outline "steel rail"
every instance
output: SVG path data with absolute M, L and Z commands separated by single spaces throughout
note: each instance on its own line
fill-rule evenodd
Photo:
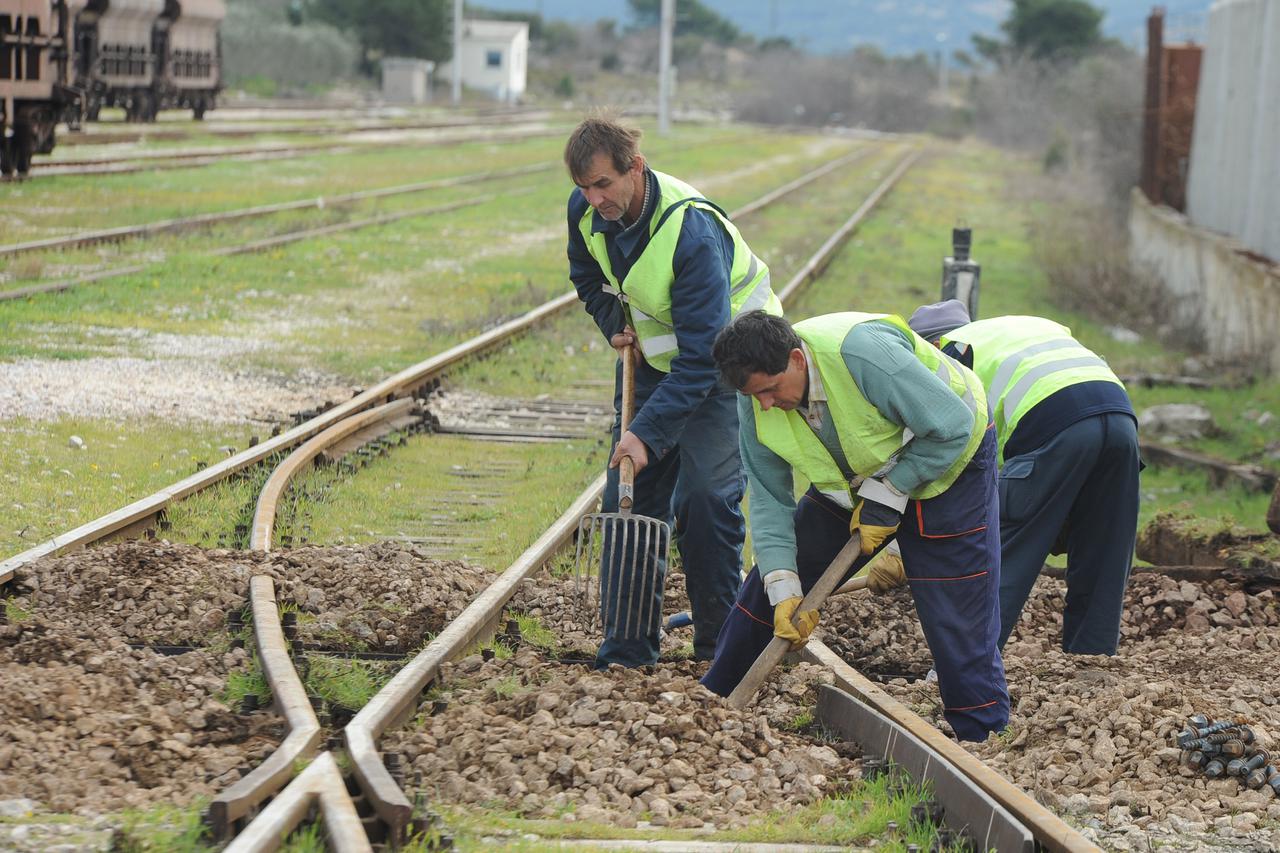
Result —
M 48 238 L 0 246 L 0 258 L 10 258 L 33 252 L 87 247 L 106 242 L 113 242 L 197 229 L 225 223 L 294 211 L 344 206 L 364 201 L 453 187 L 510 177 L 518 177 L 550 170 L 555 167 L 554 163 L 540 162 L 505 168 L 330 196 L 323 196 L 217 212 L 213 212 L 140 224 L 88 231 L 66 236 Z
M 101 145 L 138 142 L 148 140 L 164 141 L 189 139 L 193 136 L 207 135 L 234 138 L 271 134 L 282 135 L 320 135 L 342 133 L 361 133 L 403 130 L 423 130 L 481 126 L 501 126 L 549 119 L 552 114 L 547 111 L 531 110 L 507 114 L 479 115 L 439 122 L 382 123 L 310 125 L 268 124 L 261 127 L 220 127 L 215 123 L 202 124 L 193 132 L 172 127 L 152 130 L 87 132 L 67 135 L 59 139 L 60 146 Z M 105 126 L 100 121 L 96 126 Z
M 1053 853 L 1092 853 L 1100 849 L 1026 793 L 975 757 L 854 669 L 818 639 L 811 639 L 800 653 L 804 659 L 824 667 L 833 673 L 837 685 L 901 726 L 976 783 L 980 788 L 1032 830 L 1037 840 Z
M 272 473 L 260 492 L 253 519 L 250 550 L 266 552 L 272 549 L 272 534 L 279 502 L 293 477 L 308 463 L 333 444 L 362 429 L 407 413 L 414 405 L 414 399 L 404 398 L 353 415 L 333 425 L 296 448 Z
M 273 851 L 279 849 L 289 829 L 305 818 L 313 805 L 318 802 L 323 822 L 328 834 L 328 847 L 338 853 L 372 853 L 372 849 L 333 753 L 326 751 L 317 756 L 293 781 L 289 787 L 292 795 L 277 797 L 263 810 L 252 823 L 223 849 L 225 853 L 247 853 L 251 851 Z
M 261 801 L 260 791 L 264 789 L 276 790 L 294 774 L 295 761 L 313 756 L 321 737 L 321 727 L 301 680 L 293 665 L 281 624 L 272 579 L 268 576 L 253 576 L 250 581 L 250 594 L 253 617 L 255 642 L 264 673 L 271 687 L 274 706 L 285 718 L 289 733 L 276 750 L 260 765 L 212 800 L 210 807 L 210 820 L 220 841 L 227 837 L 231 826 Z
M 221 481 L 275 453 L 287 450 L 352 414 L 374 405 L 411 393 L 456 365 L 499 345 L 507 339 L 577 304 L 577 291 L 569 291 L 518 317 L 415 365 L 410 366 L 324 413 L 260 444 L 245 450 L 154 493 L 10 557 L 0 561 L 0 585 L 11 580 L 17 569 L 41 558 L 98 541 L 157 517 L 168 505 Z

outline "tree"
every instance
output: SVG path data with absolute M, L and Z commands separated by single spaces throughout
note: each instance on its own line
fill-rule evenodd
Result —
M 1101 25 L 1105 12 L 1084 0 L 1014 0 L 1013 8 L 1002 26 L 1015 53 L 1038 59 L 1050 59 L 1077 58 L 1102 44 Z
M 737 26 L 697 0 L 677 0 L 676 7 L 675 36 L 695 36 L 723 45 L 729 45 L 742 40 L 743 36 Z M 642 28 L 655 27 L 660 23 L 661 11 L 661 0 L 628 0 L 638 26 Z
M 448 60 L 451 55 L 451 37 L 448 0 L 311 0 L 310 10 L 315 16 L 355 35 L 364 51 L 364 70 L 371 71 L 378 58 L 386 56 L 401 56 L 421 58 L 439 62 Z

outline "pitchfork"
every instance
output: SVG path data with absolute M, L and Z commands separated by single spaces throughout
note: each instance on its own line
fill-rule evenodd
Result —
M 606 639 L 636 639 L 656 634 L 661 616 L 662 593 L 670 538 L 669 525 L 664 521 L 631 513 L 634 502 L 634 465 L 630 456 L 623 456 L 619 463 L 619 512 L 586 514 L 579 523 L 574 572 L 574 595 L 580 610 L 584 612 L 589 626 L 593 627 L 598 612 Z M 625 434 L 634 414 L 634 349 L 629 346 L 622 349 L 622 392 L 621 433 Z

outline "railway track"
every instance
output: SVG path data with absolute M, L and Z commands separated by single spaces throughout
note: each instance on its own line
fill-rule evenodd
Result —
M 406 130 L 432 130 L 483 125 L 502 126 L 517 123 L 546 120 L 551 114 L 541 110 L 516 110 L 495 114 L 474 113 L 441 121 L 386 121 L 375 119 L 342 123 L 281 125 L 257 124 L 250 126 L 219 126 L 221 122 L 211 121 L 181 129 L 157 125 L 125 131 L 109 130 L 96 130 L 79 134 L 68 134 L 58 139 L 61 146 L 124 144 L 146 141 L 180 141 L 196 136 L 220 136 L 230 138 L 240 138 L 267 134 L 290 135 L 329 135 L 343 133 L 367 133 Z M 95 123 L 94 128 L 108 127 L 110 123 Z
M 539 173 L 556 168 L 555 163 L 543 162 L 331 196 L 324 196 L 112 228 L 92 230 L 64 236 L 0 245 L 0 259 L 10 260 L 33 254 L 64 251 L 208 229 L 221 225 L 269 217 L 283 213 L 302 211 L 321 211 L 352 206 L 363 202 Z M 213 249 L 209 254 L 221 256 L 261 251 L 301 240 L 395 222 L 406 218 L 433 215 L 489 201 L 492 197 L 478 196 L 467 200 L 386 214 L 322 226 L 292 230 L 271 236 Z M 0 302 L 26 298 L 40 294 L 65 291 L 79 286 L 139 273 L 151 267 L 153 262 L 97 270 L 83 275 L 0 290 Z M 817 177 L 825 175 L 863 155 L 866 150 L 856 149 L 850 154 L 829 163 Z M 773 191 L 780 196 L 791 191 L 788 185 Z M 766 197 L 758 201 L 762 207 L 773 200 Z
M 122 157 L 115 159 L 52 161 L 39 165 L 38 174 L 45 176 L 127 174 L 142 172 L 191 168 L 235 162 L 257 162 L 289 159 L 320 154 L 347 154 L 375 150 L 411 147 L 463 144 L 475 142 L 514 142 L 563 134 L 561 129 L 540 127 L 509 131 L 457 134 L 441 137 L 406 136 L 396 139 L 296 146 L 246 148 L 191 152 L 151 152 L 144 155 Z
M 252 583 L 255 632 L 277 703 L 288 720 L 289 734 L 279 752 L 215 800 L 209 815 L 216 831 L 227 834 L 271 794 L 275 798 L 235 836 L 227 850 L 271 849 L 316 804 L 334 850 L 366 850 L 372 835 L 398 845 L 416 825 L 413 805 L 378 751 L 378 739 L 416 710 L 424 689 L 440 677 L 445 664 L 497 629 L 505 605 L 520 584 L 554 557 L 570 539 L 580 517 L 593 509 L 603 488 L 603 475 L 491 586 L 392 679 L 343 730 L 345 749 L 360 793 L 354 802 L 348 795 L 331 751 L 318 752 L 319 726 L 291 665 L 269 579 L 255 578 Z M 831 669 L 850 695 L 823 694 L 824 721 L 831 728 L 859 732 L 859 742 L 904 766 L 945 767 L 950 775 L 936 777 L 940 798 L 944 787 L 963 792 L 947 806 L 946 819 L 980 843 L 1006 849 L 1031 849 L 1036 842 L 1052 850 L 1096 849 L 1041 806 L 977 762 L 914 715 L 876 692 L 877 688 L 823 654 L 822 646 L 811 644 L 811 657 Z M 270 549 L 273 510 L 291 474 L 331 444 L 378 432 L 386 422 L 404 421 L 414 404 L 404 396 L 422 396 L 444 371 L 577 302 L 574 294 L 567 294 L 516 320 L 399 374 L 376 387 L 270 441 L 121 510 L 0 564 L 0 583 L 10 578 L 18 566 L 60 550 L 153 522 L 165 506 L 288 447 L 304 442 L 263 491 L 254 520 L 254 548 Z M 821 274 L 833 255 L 912 163 L 916 154 L 907 157 L 778 292 L 785 302 Z M 281 790 L 300 758 L 311 762 Z M 798 180 L 774 193 L 774 199 L 804 184 Z M 896 734 L 904 729 L 921 742 L 903 746 L 909 739 Z M 894 732 L 880 743 L 872 731 Z M 368 812 L 360 828 L 360 809 Z

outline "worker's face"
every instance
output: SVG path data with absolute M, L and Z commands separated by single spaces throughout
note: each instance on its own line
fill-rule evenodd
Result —
M 803 399 L 807 388 L 807 364 L 802 351 L 798 348 L 791 351 L 786 369 L 780 374 L 755 373 L 750 376 L 748 381 L 739 391 L 754 397 L 764 412 L 775 407 L 788 411 L 796 409 Z
M 639 214 L 639 210 L 631 211 L 632 206 L 639 207 L 643 204 L 643 158 L 637 154 L 627 171 L 620 173 L 615 169 L 609 154 L 602 152 L 595 156 L 586 174 L 575 177 L 575 182 L 592 208 L 606 220 L 617 221 L 630 211 L 633 219 Z

